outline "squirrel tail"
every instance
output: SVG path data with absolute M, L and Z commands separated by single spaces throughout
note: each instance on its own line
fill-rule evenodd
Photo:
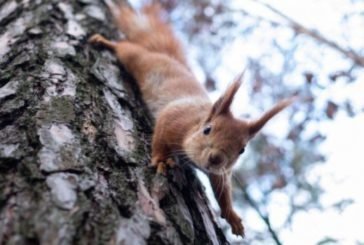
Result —
M 176 37 L 170 25 L 162 19 L 162 10 L 160 6 L 156 4 L 151 4 L 143 7 L 140 12 L 137 12 L 130 7 L 122 4 L 115 12 L 115 8 L 111 8 L 115 18 L 118 27 L 126 37 L 126 39 L 143 47 L 150 51 L 155 52 L 163 53 L 187 66 L 185 55 L 181 44 Z

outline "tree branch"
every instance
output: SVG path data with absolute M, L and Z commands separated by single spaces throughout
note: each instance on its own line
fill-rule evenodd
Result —
M 286 20 L 291 28 L 297 33 L 301 33 L 307 35 L 316 40 L 327 45 L 332 48 L 344 55 L 346 57 L 350 59 L 356 64 L 360 66 L 364 67 L 364 56 L 359 55 L 359 54 L 352 50 L 348 49 L 346 49 L 342 47 L 332 40 L 329 39 L 320 34 L 318 31 L 310 29 L 297 22 L 277 9 L 270 5 L 266 3 L 264 3 L 258 0 L 252 0 L 264 6 L 279 16 Z
M 282 243 L 279 238 L 277 234 L 273 229 L 271 225 L 270 220 L 268 215 L 264 215 L 262 211 L 260 209 L 258 205 L 249 194 L 246 187 L 245 189 L 244 187 L 243 192 L 244 198 L 247 200 L 250 205 L 258 214 L 267 226 L 268 230 L 276 244 L 278 245 L 282 245 Z
M 233 176 L 239 186 L 239 188 L 243 191 L 243 195 L 244 197 L 252 208 L 257 212 L 259 216 L 263 221 L 266 225 L 270 234 L 271 234 L 272 238 L 275 242 L 278 245 L 282 245 L 282 243 L 279 238 L 277 233 L 276 232 L 273 228 L 270 221 L 269 216 L 264 214 L 263 213 L 260 209 L 258 204 L 255 201 L 250 195 L 248 192 L 247 187 L 239 178 L 238 176 L 234 175 Z

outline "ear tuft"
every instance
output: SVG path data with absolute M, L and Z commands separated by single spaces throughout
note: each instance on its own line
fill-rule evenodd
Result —
M 244 76 L 245 70 L 242 73 L 237 76 L 233 83 L 229 85 L 225 92 L 214 104 L 212 110 L 210 114 L 209 119 L 214 116 L 230 112 L 230 107 L 236 93 L 240 87 Z
M 269 110 L 264 113 L 260 118 L 249 123 L 249 131 L 252 138 L 256 133 L 260 131 L 265 124 L 272 118 L 288 106 L 292 104 L 293 102 L 297 100 L 298 96 L 296 96 L 283 100 L 279 102 Z

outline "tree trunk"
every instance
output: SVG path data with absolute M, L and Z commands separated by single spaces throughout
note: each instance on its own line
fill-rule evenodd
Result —
M 152 132 L 152 123 L 134 81 L 117 63 L 113 55 L 106 51 L 96 51 L 86 43 L 87 37 L 94 33 L 101 33 L 110 38 L 116 38 L 116 32 L 105 6 L 102 2 L 95 0 L 65 1 L 28 0 L 0 2 L 0 240 L 0 244 L 221 244 L 227 243 L 222 231 L 216 225 L 203 189 L 190 166 L 179 166 L 169 171 L 168 177 L 157 176 L 154 169 L 147 167 L 150 160 L 150 140 Z

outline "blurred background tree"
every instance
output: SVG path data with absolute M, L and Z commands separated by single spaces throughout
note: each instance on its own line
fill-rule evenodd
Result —
M 354 203 L 353 197 L 344 195 L 329 202 L 322 202 L 322 196 L 327 191 L 322 185 L 325 168 L 317 170 L 317 166 L 325 164 L 328 156 L 322 148 L 328 133 L 325 125 L 340 124 L 336 116 L 344 118 L 361 116 L 363 111 L 364 44 L 364 2 L 352 0 L 331 1 L 327 0 L 298 2 L 294 1 L 257 1 L 253 0 L 239 1 L 227 0 L 223 1 L 189 0 L 184 1 L 168 0 L 159 1 L 167 11 L 172 23 L 185 41 L 189 56 L 196 60 L 192 65 L 201 81 L 205 84 L 214 99 L 239 71 L 246 67 L 248 72 L 235 112 L 244 116 L 253 117 L 278 100 L 293 95 L 298 95 L 303 100 L 293 106 L 282 116 L 270 125 L 251 144 L 249 150 L 239 162 L 234 175 L 234 197 L 238 206 L 246 219 L 248 238 L 242 241 L 230 235 L 230 240 L 237 243 L 256 244 L 280 244 L 287 243 L 287 233 L 294 233 L 292 222 L 298 213 L 308 213 L 312 210 L 324 211 L 333 208 L 340 212 Z M 340 242 L 360 242 L 358 237 L 343 236 L 322 233 L 320 238 L 311 238 L 318 244 L 334 244 Z M 316 224 L 306 224 L 312 227 Z

